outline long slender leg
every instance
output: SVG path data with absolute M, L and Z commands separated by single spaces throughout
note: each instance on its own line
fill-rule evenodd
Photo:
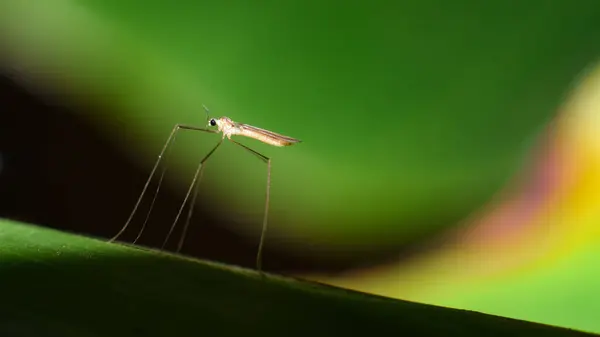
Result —
M 119 232 L 113 237 L 108 242 L 112 242 L 118 239 L 118 237 L 122 235 L 127 228 L 139 206 L 144 195 L 155 172 L 165 152 L 169 146 L 172 142 L 176 134 L 180 130 L 190 130 L 201 131 L 211 133 L 217 133 L 216 131 L 185 125 L 180 124 L 176 124 L 173 129 L 163 147 L 144 187 L 129 217 L 125 224 Z
M 132 243 L 135 244 L 137 243 L 145 229 L 148 221 L 159 193 L 167 168 L 166 163 L 163 168 L 152 200 L 150 206 L 143 223 L 135 239 Z M 173 146 L 169 146 L 166 153 L 164 157 L 165 161 L 166 161 L 171 150 Z M 175 142 L 176 136 L 175 134 L 172 140 L 171 145 Z
M 163 250 L 170 237 L 182 212 L 194 186 L 195 186 L 197 180 L 206 160 L 210 159 L 209 158 L 222 143 L 224 138 L 222 138 L 211 151 L 203 158 L 198 166 L 191 184 L 190 185 L 187 192 L 183 202 L 173 223 L 161 247 Z
M 184 242 L 190 222 L 196 201 L 197 197 L 199 193 L 199 187 L 205 165 L 201 165 L 201 167 L 197 183 L 196 184 L 194 193 L 191 201 L 186 220 L 184 224 L 183 230 L 179 241 L 178 244 L 176 252 L 180 252 Z
M 238 145 L 247 150 L 258 157 L 266 163 L 267 163 L 267 181 L 265 203 L 265 207 L 262 227 L 260 239 L 257 252 L 256 261 L 256 267 L 259 272 L 262 272 L 262 254 L 267 226 L 269 206 L 270 196 L 271 169 L 271 159 L 248 147 L 234 140 L 228 139 L 232 142 Z

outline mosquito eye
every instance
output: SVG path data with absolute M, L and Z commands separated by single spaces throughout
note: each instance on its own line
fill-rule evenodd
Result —
M 213 126 L 215 126 L 216 125 L 216 121 L 213 119 L 210 120 L 210 125 Z

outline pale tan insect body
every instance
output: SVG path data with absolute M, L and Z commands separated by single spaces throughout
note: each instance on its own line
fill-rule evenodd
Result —
M 226 137 L 230 140 L 232 135 L 236 135 L 243 136 L 255 139 L 270 145 L 281 147 L 284 146 L 288 146 L 300 142 L 300 140 L 270 131 L 246 124 L 237 123 L 227 117 L 221 117 L 214 120 L 219 131 L 223 133 L 223 138 Z
M 272 159 L 230 138 L 234 135 L 244 136 L 255 139 L 267 144 L 280 147 L 292 145 L 301 142 L 300 140 L 246 124 L 235 122 L 228 117 L 210 118 L 208 109 L 204 105 L 207 115 L 208 127 L 217 127 L 219 131 L 187 125 L 176 124 L 164 145 L 145 185 L 127 221 L 121 229 L 110 241 L 114 241 L 126 230 L 136 211 L 165 152 L 175 138 L 176 133 L 181 130 L 190 130 L 211 133 L 222 133 L 222 138 L 200 162 L 183 202 L 161 248 L 164 248 L 174 229 L 193 189 L 200 182 L 205 163 L 222 143 L 225 138 L 255 155 L 267 164 L 267 178 L 264 214 L 260 239 L 257 252 L 256 265 L 258 271 L 262 271 L 262 253 L 267 225 L 270 195 L 271 173 L 271 160 Z M 191 204 L 179 243 L 177 247 L 177 253 L 181 249 L 191 217 L 198 190 L 196 188 Z M 134 242 L 139 239 L 145 227 L 165 173 L 165 168 L 163 168 L 150 208 Z

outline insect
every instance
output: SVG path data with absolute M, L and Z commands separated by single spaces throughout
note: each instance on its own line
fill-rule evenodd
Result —
M 162 246 L 164 248 L 174 229 L 192 192 L 195 188 L 181 237 L 177 247 L 177 253 L 181 248 L 188 228 L 198 191 L 198 187 L 205 164 L 210 157 L 223 142 L 225 138 L 261 159 L 267 166 L 267 175 L 265 205 L 261 233 L 256 258 L 256 267 L 258 271 L 262 271 L 262 254 L 267 226 L 270 196 L 271 174 L 271 158 L 264 155 L 234 140 L 230 136 L 243 136 L 255 139 L 267 144 L 280 147 L 293 145 L 302 141 L 300 140 L 246 124 L 238 123 L 225 116 L 218 118 L 211 118 L 208 108 L 203 105 L 207 118 L 207 127 L 212 127 L 213 129 L 202 128 L 180 124 L 176 124 L 164 145 L 139 197 L 128 219 L 122 229 L 108 242 L 113 242 L 125 232 L 138 208 L 145 193 L 161 161 L 169 149 L 179 131 L 184 130 L 197 131 L 217 134 L 221 133 L 222 137 L 206 156 L 200 161 L 182 204 Z M 152 201 L 144 222 L 133 243 L 137 242 L 145 228 L 160 188 L 166 169 L 163 169 Z

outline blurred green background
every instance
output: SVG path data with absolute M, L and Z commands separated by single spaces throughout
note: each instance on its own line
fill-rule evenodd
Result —
M 249 139 L 239 140 L 273 159 L 270 223 L 267 245 L 278 252 L 323 260 L 366 261 L 384 251 L 387 259 L 396 259 L 405 248 L 430 247 L 463 220 L 489 202 L 530 157 L 532 147 L 560 107 L 581 72 L 598 58 L 600 29 L 600 4 L 596 1 L 468 1 L 304 1 L 269 2 L 252 5 L 248 2 L 184 1 L 169 4 L 163 1 L 71 0 L 38 1 L 4 0 L 0 5 L 0 22 L 3 64 L 33 91 L 50 93 L 53 100 L 82 107 L 93 103 L 96 108 L 75 110 L 147 173 L 175 122 L 203 126 L 206 118 L 200 104 L 206 104 L 214 116 L 223 116 L 300 139 L 304 142 L 289 148 L 273 148 Z M 228 229 L 255 243 L 260 224 L 266 177 L 266 165 L 227 142 L 209 161 L 203 178 L 201 203 L 215 215 L 227 220 Z M 219 139 L 214 135 L 187 133 L 179 138 L 169 161 L 168 186 L 179 193 L 187 188 L 196 163 Z M 116 231 L 121 224 L 109 224 Z

